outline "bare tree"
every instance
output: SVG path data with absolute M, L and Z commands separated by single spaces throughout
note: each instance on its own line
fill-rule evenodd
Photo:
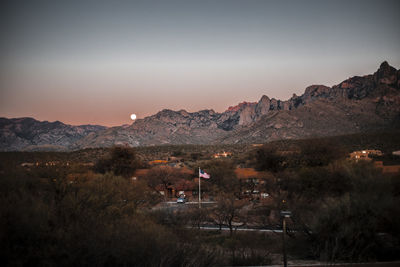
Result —
M 213 210 L 211 215 L 215 223 L 217 223 L 221 229 L 223 225 L 228 227 L 230 231 L 230 235 L 232 235 L 234 227 L 241 226 L 245 225 L 247 221 L 247 216 L 243 213 L 242 209 L 245 205 L 245 201 L 241 200 L 237 200 L 234 194 L 230 193 L 221 193 L 217 198 L 217 205 Z
M 178 180 L 184 177 L 184 174 L 178 169 L 173 168 L 169 166 L 157 166 L 150 169 L 145 178 L 147 182 L 148 186 L 156 190 L 159 185 L 161 185 L 165 191 L 169 191 L 168 190 L 170 186 L 175 184 Z M 164 200 L 166 201 L 167 196 L 164 193 Z

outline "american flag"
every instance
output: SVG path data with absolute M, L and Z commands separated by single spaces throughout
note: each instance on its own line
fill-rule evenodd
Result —
M 202 178 L 209 179 L 210 177 L 210 175 L 203 171 L 204 170 L 199 169 L 199 177 Z

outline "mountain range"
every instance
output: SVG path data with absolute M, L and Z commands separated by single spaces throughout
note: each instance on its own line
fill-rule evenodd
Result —
M 103 126 L 93 125 L 72 126 L 57 122 L 40 122 L 31 118 L 20 118 L 14 119 L 0 118 L 0 151 L 29 150 L 72 150 L 93 147 L 106 147 L 118 144 L 124 144 L 132 146 L 140 146 L 170 144 L 259 143 L 282 139 L 295 139 L 376 131 L 400 128 L 400 71 L 391 66 L 385 60 L 375 73 L 363 76 L 356 76 L 348 79 L 332 87 L 321 85 L 312 85 L 306 88 L 304 93 L 300 96 L 293 95 L 289 100 L 282 101 L 263 95 L 258 102 L 243 102 L 220 113 L 210 110 L 203 110 L 196 112 L 188 112 L 184 110 L 176 111 L 165 109 L 153 115 L 137 120 L 133 124 L 107 128 Z

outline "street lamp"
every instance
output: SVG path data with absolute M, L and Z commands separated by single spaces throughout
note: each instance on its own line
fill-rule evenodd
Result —
M 283 225 L 282 237 L 283 243 L 283 255 L 284 267 L 287 267 L 287 263 L 286 246 L 285 242 L 286 226 L 286 218 L 292 217 L 290 216 L 292 215 L 291 211 L 281 211 L 280 213 L 281 217 L 283 217 L 282 223 Z

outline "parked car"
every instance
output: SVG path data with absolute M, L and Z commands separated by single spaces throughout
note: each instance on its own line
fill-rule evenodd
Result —
M 177 199 L 177 203 L 182 203 L 182 204 L 186 203 L 186 198 L 184 197 L 180 197 Z

